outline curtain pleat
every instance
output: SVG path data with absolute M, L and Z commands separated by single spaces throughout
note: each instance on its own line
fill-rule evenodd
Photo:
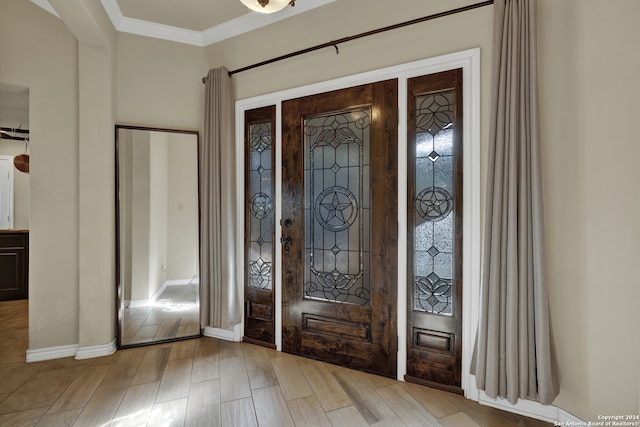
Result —
M 232 80 L 225 67 L 209 70 L 205 85 L 205 112 L 203 137 L 200 146 L 200 243 L 201 249 L 200 260 L 200 309 L 201 325 L 227 329 L 241 322 L 241 299 L 240 290 L 236 282 L 236 225 L 237 217 L 235 195 L 235 103 Z
M 538 121 L 536 28 L 534 0 L 495 0 L 494 5 L 494 38 L 493 81 L 486 194 L 480 324 L 472 364 L 478 387 L 491 397 L 503 397 L 515 404 L 519 398 L 538 401 L 543 404 L 551 404 L 559 392 L 557 367 L 551 327 L 545 265 L 543 204 Z

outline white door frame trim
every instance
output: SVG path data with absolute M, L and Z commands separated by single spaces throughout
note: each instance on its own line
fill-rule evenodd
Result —
M 236 112 L 237 204 L 238 212 L 244 212 L 244 111 L 276 104 L 275 153 L 275 223 L 279 224 L 281 217 L 281 167 L 282 142 L 281 129 L 282 120 L 281 101 L 394 78 L 398 79 L 399 124 L 398 129 L 398 294 L 398 379 L 403 381 L 406 370 L 407 287 L 402 285 L 406 283 L 407 231 L 407 128 L 407 79 L 457 68 L 463 68 L 463 192 L 464 196 L 463 229 L 463 325 L 462 384 L 466 397 L 477 401 L 479 397 L 474 378 L 470 375 L 470 366 L 476 331 L 479 307 L 481 238 L 480 210 L 480 48 L 467 50 L 328 81 L 236 101 Z M 277 350 L 281 350 L 282 305 L 282 281 L 279 275 L 274 277 L 275 295 L 275 334 Z M 239 288 L 244 287 L 244 270 L 240 262 L 237 274 Z M 274 264 L 281 265 L 282 257 L 281 246 L 276 244 Z M 244 242 L 244 221 L 238 221 L 238 242 Z M 238 259 L 244 259 L 244 245 L 238 245 Z M 275 228 L 275 241 L 279 242 L 281 235 L 280 227 Z
M 0 155 L 0 160 L 7 162 L 8 182 L 8 189 L 9 189 L 7 197 L 8 203 L 8 207 L 4 207 L 2 210 L 1 215 L 8 214 L 7 225 L 6 229 L 13 229 L 14 227 L 15 202 L 14 195 L 14 175 L 13 164 L 14 157 L 6 155 Z M 4 227 L 0 227 L 1 230 Z

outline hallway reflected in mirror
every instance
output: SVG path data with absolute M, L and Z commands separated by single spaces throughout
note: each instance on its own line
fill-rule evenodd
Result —
M 119 306 L 118 343 L 119 347 L 134 346 L 200 335 L 199 314 L 199 234 L 198 209 L 198 135 L 196 131 L 150 128 L 116 125 L 116 140 L 117 172 L 116 178 L 117 200 L 117 267 Z

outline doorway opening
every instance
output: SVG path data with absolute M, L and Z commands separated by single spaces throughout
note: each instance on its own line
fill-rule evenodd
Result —
M 407 81 L 412 78 L 459 68 L 462 72 L 463 150 L 464 171 L 462 181 L 465 206 L 462 221 L 464 236 L 461 250 L 462 260 L 462 304 L 463 308 L 461 330 L 461 387 L 467 397 L 477 400 L 477 390 L 469 372 L 478 312 L 480 265 L 480 173 L 479 96 L 480 92 L 479 63 L 480 53 L 478 48 L 460 52 L 312 85 L 248 99 L 236 101 L 238 177 L 238 207 L 243 209 L 244 197 L 243 165 L 240 159 L 244 159 L 244 125 L 242 119 L 246 111 L 272 105 L 275 111 L 274 130 L 274 196 L 273 200 L 274 222 L 273 239 L 274 243 L 273 264 L 282 268 L 273 277 L 273 314 L 274 332 L 273 343 L 278 349 L 287 351 L 288 332 L 283 304 L 289 305 L 288 296 L 284 294 L 287 263 L 286 243 L 290 241 L 289 248 L 300 252 L 301 258 L 304 244 L 294 242 L 302 238 L 282 224 L 295 219 L 284 216 L 286 207 L 283 200 L 286 190 L 286 176 L 289 165 L 283 149 L 283 140 L 290 130 L 284 127 L 286 110 L 283 104 L 285 100 L 314 96 L 320 94 L 393 79 L 397 79 L 398 122 L 397 127 L 397 215 L 390 227 L 397 225 L 397 252 L 394 256 L 399 267 L 392 282 L 396 289 L 395 296 L 397 335 L 393 337 L 397 344 L 395 377 L 402 380 L 407 372 L 408 293 L 406 284 L 409 279 L 407 269 L 407 213 L 407 102 L 408 98 Z M 339 207 L 353 200 L 347 193 L 343 192 L 328 200 Z M 321 328 L 325 324 L 308 315 L 306 324 Z M 355 322 L 361 336 L 367 336 L 367 327 Z M 238 233 L 240 242 L 244 237 L 244 227 L 239 227 Z M 343 324 L 337 323 L 329 328 L 334 331 Z M 334 227 L 341 217 L 332 218 Z M 345 221 L 349 223 L 351 216 L 345 213 Z M 246 268 L 241 279 L 244 283 L 247 274 Z M 342 112 L 346 110 L 339 108 L 333 111 Z M 322 322 L 327 319 L 317 316 Z M 316 196 L 322 195 L 322 189 Z

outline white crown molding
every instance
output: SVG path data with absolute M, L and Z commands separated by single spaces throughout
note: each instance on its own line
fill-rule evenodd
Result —
M 169 41 L 196 46 L 204 47 L 202 32 L 195 31 L 177 27 L 142 20 L 128 17 L 124 17 L 120 26 L 115 28 L 117 31 L 142 36 Z
M 117 31 L 127 33 L 201 47 L 205 47 L 274 23 L 328 4 L 338 0 L 320 0 L 300 2 L 294 7 L 288 7 L 280 12 L 272 14 L 262 14 L 255 12 L 251 12 L 239 17 L 201 31 L 196 31 L 124 16 L 120 8 L 117 0 L 101 0 L 102 5 L 113 25 Z M 30 1 L 59 18 L 59 16 L 48 0 L 32 0 Z
M 120 8 L 116 0 L 101 0 L 101 3 L 105 11 L 113 24 L 114 28 L 118 29 L 122 24 L 124 17 Z M 42 1 L 48 1 L 44 0 Z
M 61 18 L 60 17 L 53 7 L 50 4 L 48 0 L 31 0 L 31 2 L 42 8 L 48 12 L 59 18 Z

